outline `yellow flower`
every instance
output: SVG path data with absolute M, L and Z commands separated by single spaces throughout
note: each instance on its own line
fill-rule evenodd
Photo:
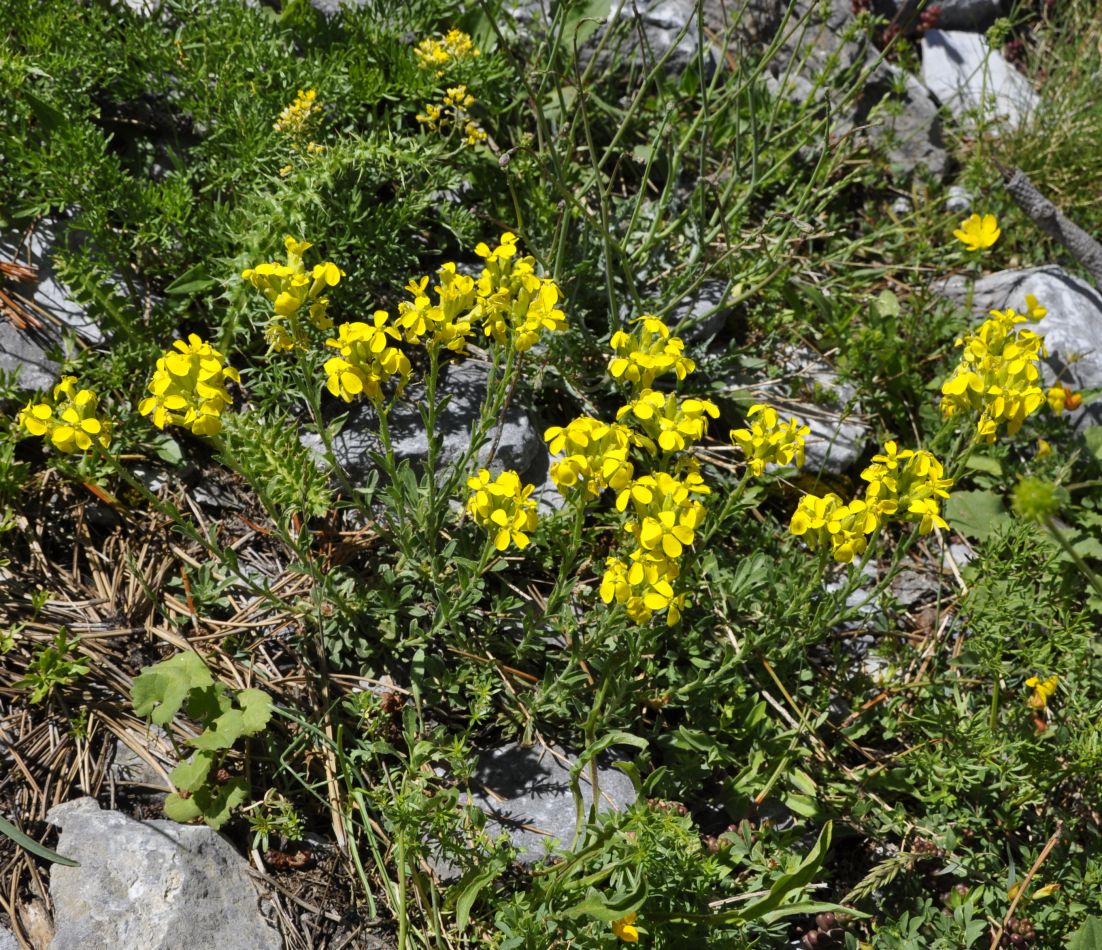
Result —
M 613 355 L 609 363 L 609 372 L 615 379 L 622 379 L 634 385 L 637 391 L 651 389 L 654 379 L 672 370 L 680 381 L 695 370 L 695 362 L 684 354 L 684 342 L 679 338 L 670 336 L 669 328 L 658 318 L 651 316 L 642 316 L 631 322 L 635 329 L 630 333 L 622 329 L 612 335 L 610 342 Z
M 421 69 L 433 69 L 437 77 L 443 76 L 446 69 L 455 63 L 466 59 L 478 57 L 481 53 L 474 45 L 470 35 L 457 29 L 452 29 L 440 39 L 429 37 L 423 38 L 414 49 L 414 54 Z
M 748 467 L 754 475 L 761 476 L 767 464 L 788 465 L 794 461 L 797 466 L 803 466 L 805 455 L 805 440 L 810 431 L 810 426 L 801 426 L 795 418 L 791 416 L 787 424 L 780 424 L 776 409 L 762 404 L 757 404 L 750 407 L 746 415 L 751 427 L 732 430 L 730 436 L 732 442 L 740 447 L 746 455 Z
M 46 403 L 29 403 L 18 415 L 16 423 L 32 435 L 47 438 L 57 450 L 67 454 L 88 451 L 94 442 L 106 449 L 110 443 L 110 423 L 98 416 L 98 397 L 89 389 L 77 389 L 75 376 L 64 376 L 55 386 L 52 393 L 53 406 Z
M 628 458 L 630 435 L 626 427 L 616 424 L 610 425 L 590 417 L 578 417 L 565 427 L 549 427 L 543 435 L 554 455 L 565 453 L 564 457 L 553 462 L 549 473 L 561 495 L 567 496 L 574 488 L 584 487 L 585 493 L 582 497 L 584 502 L 596 500 L 607 487 L 619 492 L 630 482 L 634 469 Z
M 1051 387 L 1045 395 L 1049 406 L 1054 413 L 1059 414 L 1066 411 L 1071 412 L 1078 408 L 1082 403 L 1082 395 L 1072 391 L 1069 387 L 1062 385 Z
M 511 543 L 524 550 L 530 542 L 529 533 L 535 530 L 537 523 L 536 502 L 529 497 L 535 489 L 534 484 L 523 485 L 517 472 L 510 470 L 503 471 L 496 479 L 491 479 L 488 469 L 481 469 L 477 475 L 468 479 L 467 485 L 472 491 L 466 507 L 475 522 L 492 533 L 495 548 L 503 552 Z
M 226 380 L 240 381 L 238 371 L 224 364 L 224 356 L 195 334 L 190 334 L 187 342 L 178 341 L 157 362 L 155 371 L 148 385 L 149 396 L 140 403 L 139 410 L 142 415 L 149 416 L 156 427 L 162 429 L 167 425 L 177 425 L 188 429 L 195 435 L 215 435 L 221 430 L 221 412 L 233 402 L 226 388 Z
M 341 354 L 326 361 L 324 369 L 327 375 L 327 387 L 332 394 L 347 402 L 365 394 L 376 403 L 382 398 L 382 383 L 397 376 L 399 391 L 405 384 L 412 369 L 408 357 L 390 343 L 401 339 L 397 329 L 388 325 L 389 315 L 381 310 L 375 312 L 372 323 L 355 322 L 342 324 L 338 329 L 338 338 L 326 340 L 326 345 L 337 349 Z
M 1053 675 L 1042 681 L 1036 676 L 1029 677 L 1024 684 L 1027 688 L 1031 688 L 1033 692 L 1028 701 L 1029 707 L 1040 710 L 1046 707 L 1050 698 L 1055 692 L 1058 686 L 1059 680 L 1058 676 Z
M 467 339 L 472 333 L 471 310 L 475 302 L 475 286 L 472 277 L 458 274 L 455 263 L 448 262 L 436 271 L 441 282 L 433 288 L 438 301 L 434 304 L 426 292 L 428 277 L 410 281 L 405 288 L 414 300 L 399 302 L 399 315 L 395 323 L 403 334 L 406 342 L 416 345 L 422 342 L 429 348 L 445 348 L 460 353 L 464 351 Z
M 719 410 L 711 401 L 691 398 L 680 401 L 674 393 L 664 394 L 648 389 L 641 392 L 636 399 L 617 410 L 617 421 L 629 415 L 637 422 L 643 431 L 635 436 L 635 443 L 653 454 L 656 443 L 663 452 L 670 453 L 683 451 L 692 444 L 701 440 L 707 431 L 708 417 L 718 418 Z
M 307 272 L 302 255 L 313 245 L 288 235 L 284 241 L 287 257 L 287 263 L 275 261 L 263 263 L 243 271 L 242 278 L 264 293 L 273 306 L 274 318 L 266 330 L 266 339 L 274 350 L 289 350 L 297 346 L 304 348 L 309 343 L 297 318 L 304 307 L 311 322 L 320 330 L 329 330 L 333 324 L 327 313 L 330 299 L 324 295 L 328 288 L 336 286 L 345 274 L 338 266 L 331 262 L 321 262 Z
M 940 500 L 948 498 L 954 480 L 945 478 L 943 466 L 931 453 L 921 450 L 900 449 L 894 441 L 887 441 L 883 453 L 873 456 L 872 463 L 860 475 L 868 484 L 865 501 L 879 520 L 896 515 L 903 521 L 918 522 L 920 534 L 929 534 L 935 526 L 943 528 L 949 527 L 940 516 Z
M 314 88 L 304 91 L 300 89 L 292 103 L 283 109 L 273 126 L 274 130 L 288 137 L 291 141 L 292 148 L 297 152 L 303 139 L 308 138 L 316 128 L 321 119 L 321 105 L 317 100 L 317 93 Z
M 953 232 L 954 236 L 963 243 L 968 251 L 975 251 L 991 247 L 998 239 L 1001 233 L 995 215 L 985 213 L 982 217 L 978 214 L 973 214 L 962 222 L 960 228 Z
M 633 912 L 612 922 L 611 926 L 614 934 L 620 941 L 634 943 L 639 941 L 639 931 L 634 925 L 637 915 Z

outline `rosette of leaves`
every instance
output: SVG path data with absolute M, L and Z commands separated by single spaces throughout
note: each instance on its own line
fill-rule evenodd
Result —
M 248 797 L 248 788 L 244 777 L 229 775 L 222 765 L 238 740 L 258 734 L 266 728 L 272 712 L 272 697 L 258 689 L 232 690 L 214 679 L 201 657 L 195 652 L 184 652 L 147 668 L 135 679 L 132 690 L 132 700 L 136 714 L 148 718 L 155 724 L 166 728 L 179 712 L 203 726 L 202 732 L 187 742 L 197 750 L 188 760 L 180 762 L 169 775 L 177 791 L 167 797 L 163 808 L 167 817 L 183 823 L 200 819 L 217 830 Z

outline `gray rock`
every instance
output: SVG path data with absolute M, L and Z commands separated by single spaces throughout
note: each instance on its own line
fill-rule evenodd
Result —
M 1034 268 L 1002 271 L 977 280 L 972 291 L 971 306 L 976 317 L 986 316 L 990 310 L 1012 308 L 1020 312 L 1024 311 L 1026 294 L 1033 294 L 1048 313 L 1042 320 L 1029 326 L 1044 337 L 1048 355 L 1043 367 L 1046 385 L 1065 384 L 1075 390 L 1102 388 L 1102 294 L 1092 286 L 1054 265 Z M 1075 428 L 1102 423 L 1102 404 L 1097 402 L 1081 407 L 1070 415 Z M 967 302 L 968 284 L 962 277 L 954 277 L 935 286 L 938 291 L 962 304 Z
M 914 77 L 885 62 L 855 26 L 850 0 L 830 0 L 825 5 L 817 0 L 796 0 L 779 52 L 770 65 L 765 84 L 774 91 L 800 102 L 812 100 L 822 112 L 831 114 L 833 136 L 840 136 L 860 128 L 900 174 L 909 175 L 922 165 L 936 178 L 944 178 L 950 162 L 943 143 L 938 105 L 926 88 Z M 838 107 L 831 92 L 849 85 L 856 69 L 868 71 L 862 91 L 853 102 Z
M 451 397 L 437 421 L 437 428 L 442 438 L 439 469 L 457 461 L 467 450 L 473 428 L 479 419 L 482 404 L 487 394 L 487 365 L 470 358 L 447 364 L 442 370 L 437 393 Z M 515 394 L 500 429 L 500 438 L 489 468 L 496 473 L 508 468 L 523 474 L 539 463 L 541 451 L 546 456 L 543 440 L 527 411 L 520 406 Z M 334 441 L 334 450 L 338 460 L 353 479 L 361 479 L 375 467 L 370 455 L 381 451 L 377 420 L 369 401 L 362 400 L 351 407 L 344 427 Z M 390 436 L 396 461 L 424 462 L 428 453 L 428 440 L 417 404 L 424 396 L 423 386 L 409 386 L 405 397 L 393 409 L 389 418 Z M 479 453 L 478 464 L 485 465 L 497 434 L 497 428 L 492 426 Z M 320 439 L 311 435 L 302 439 L 309 449 L 320 455 Z
M 975 110 L 980 110 L 984 117 L 1003 120 L 1009 131 L 1016 130 L 1037 107 L 1039 99 L 1029 82 L 997 51 L 990 48 L 984 36 L 967 32 L 935 29 L 927 31 L 921 41 L 924 80 L 927 87 L 958 119 Z
M 488 813 L 487 830 L 492 833 L 505 832 L 520 852 L 519 861 L 524 864 L 534 864 L 550 853 L 562 854 L 570 848 L 575 834 L 576 810 L 570 784 L 570 760 L 561 750 L 508 744 L 482 755 L 477 765 L 474 784 L 477 789 L 469 794 L 469 801 Z M 600 767 L 598 771 L 598 810 L 622 810 L 636 801 L 635 789 L 627 775 L 617 769 Z M 588 764 L 581 773 L 580 790 L 587 810 L 593 802 L 593 791 Z
M 910 175 L 923 166 L 937 179 L 943 179 L 948 171 L 949 158 L 944 146 L 938 106 L 927 88 L 914 77 L 885 62 L 879 66 L 867 82 L 860 101 L 873 103 L 866 116 L 861 116 L 862 106 L 858 110 L 858 120 L 865 119 L 870 123 L 868 133 L 873 144 L 882 150 L 895 170 L 904 175 Z M 899 80 L 903 85 L 903 93 L 896 92 Z
M 707 40 L 701 48 L 700 37 L 701 25 L 697 20 L 697 0 L 614 0 L 606 22 L 613 35 L 606 40 L 605 31 L 600 31 L 586 43 L 579 55 L 584 63 L 596 52 L 599 68 L 606 68 L 619 61 L 625 60 L 632 65 L 649 71 L 664 59 L 663 71 L 668 75 L 676 76 L 702 62 L 705 82 L 709 80 L 718 68 L 720 53 Z
M 974 197 L 965 187 L 958 185 L 953 185 L 949 187 L 945 205 L 946 209 L 949 213 L 956 214 L 967 214 L 971 211 L 974 201 Z
M 9 372 L 19 370 L 21 387 L 37 390 L 46 389 L 57 381 L 59 366 L 48 354 L 62 346 L 64 331 L 71 330 L 89 344 L 102 343 L 104 335 L 82 306 L 73 301 L 69 290 L 58 278 L 51 258 L 55 248 L 63 236 L 63 224 L 55 219 L 45 219 L 37 223 L 25 243 L 23 231 L 0 233 L 0 258 L 31 266 L 37 270 L 36 278 L 21 282 L 7 278 L 4 286 L 9 293 L 28 302 L 30 312 L 42 326 L 18 329 L 6 318 L 0 316 L 0 369 Z
M 904 196 L 899 196 L 894 201 L 892 205 L 892 212 L 901 217 L 910 214 L 914 208 L 911 199 Z
M 282 939 L 260 912 L 258 894 L 248 874 L 246 863 L 227 841 L 206 826 L 186 826 L 163 820 L 139 822 L 117 812 L 101 811 L 94 799 L 83 798 L 52 808 L 47 819 L 62 828 L 58 851 L 80 862 L 80 867 L 51 866 L 50 883 L 56 930 L 49 950 L 88 950 L 92 948 L 140 948 L 144 950 L 179 950 L 186 947 L 217 947 L 221 950 L 281 950 Z
M 818 354 L 808 348 L 789 348 L 782 356 L 786 385 L 783 391 L 769 393 L 766 399 L 786 419 L 790 414 L 811 428 L 805 444 L 805 470 L 812 473 L 841 474 L 853 466 L 866 450 L 873 431 L 862 415 L 862 410 L 853 386 L 840 380 L 835 373 Z M 815 403 L 806 401 L 792 381 L 814 385 L 826 399 Z
M 14 936 L 4 928 L 0 927 L 0 950 L 19 950 L 18 944 Z
M 728 282 L 717 279 L 704 280 L 696 291 L 682 299 L 664 321 L 687 343 L 698 343 L 708 340 L 722 330 L 732 313 L 731 307 L 725 305 L 728 295 Z

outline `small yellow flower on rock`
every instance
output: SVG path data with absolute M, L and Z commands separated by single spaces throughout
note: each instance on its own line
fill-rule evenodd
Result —
M 67 454 L 88 451 L 94 442 L 106 449 L 110 443 L 110 423 L 98 416 L 98 397 L 90 390 L 77 388 L 75 376 L 64 376 L 55 386 L 52 393 L 53 406 L 46 403 L 30 403 L 18 414 L 17 423 L 31 435 L 47 438 L 57 450 Z
M 1042 709 L 1046 707 L 1050 698 L 1055 692 L 1059 683 L 1059 676 L 1053 675 L 1042 681 L 1036 676 L 1029 677 L 1024 684 L 1027 688 L 1031 688 L 1033 692 L 1027 701 L 1030 707 L 1036 709 Z
M 990 213 L 982 216 L 978 214 L 973 214 L 962 222 L 960 228 L 953 232 L 954 236 L 963 243 L 968 251 L 972 252 L 991 247 L 999 238 L 1001 230 L 998 226 L 996 217 Z
M 140 403 L 139 410 L 142 415 L 149 416 L 156 427 L 162 429 L 167 425 L 183 426 L 196 435 L 206 436 L 215 435 L 221 430 L 221 414 L 233 401 L 226 388 L 227 379 L 240 382 L 238 371 L 224 364 L 224 356 L 195 334 L 190 334 L 187 342 L 179 341 L 157 361 L 156 369 L 148 386 L 149 396 Z
M 636 943 L 639 939 L 639 931 L 634 925 L 637 915 L 633 912 L 612 922 L 611 926 L 615 936 L 624 942 Z
M 467 484 L 472 492 L 467 504 L 467 509 L 477 523 L 491 532 L 496 550 L 503 551 L 512 543 L 521 549 L 526 548 L 530 542 L 529 535 L 537 526 L 536 502 L 530 497 L 536 486 L 522 484 L 520 477 L 515 471 L 507 470 L 493 480 L 488 470 L 482 468 L 476 476 L 469 478 Z
M 796 467 L 803 466 L 805 455 L 805 440 L 810 431 L 810 426 L 802 425 L 792 416 L 786 424 L 780 424 L 776 410 L 764 404 L 757 404 L 750 407 L 746 415 L 751 427 L 732 430 L 730 436 L 732 442 L 740 447 L 746 455 L 748 467 L 754 475 L 761 476 L 767 464 L 788 465 L 795 461 Z

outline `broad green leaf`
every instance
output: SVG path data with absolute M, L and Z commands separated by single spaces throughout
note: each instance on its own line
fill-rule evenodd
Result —
M 229 818 L 234 810 L 248 798 L 248 791 L 244 778 L 236 777 L 222 785 L 212 787 L 206 786 L 195 793 L 194 798 L 205 823 L 215 830 L 219 829 Z
M 968 537 L 983 541 L 991 536 L 998 528 L 1009 523 L 1010 518 L 1005 509 L 1002 498 L 993 492 L 987 491 L 961 491 L 952 493 L 949 499 L 945 502 L 943 515 L 953 528 Z
M 877 297 L 875 303 L 878 315 L 883 318 L 894 317 L 899 317 L 901 313 L 901 308 L 899 300 L 896 294 L 890 290 L 884 290 Z
M 11 823 L 0 816 L 0 833 L 11 839 L 16 844 L 38 857 L 48 861 L 70 867 L 80 867 L 79 862 L 61 855 L 46 847 L 28 836 Z
M 844 913 L 853 917 L 866 918 L 868 915 L 849 907 L 829 902 L 802 901 L 785 905 L 776 911 L 771 912 L 761 916 L 764 922 L 771 923 L 789 916 L 810 915 L 829 912 Z
M 244 689 L 237 693 L 236 700 L 241 709 L 243 730 L 245 735 L 254 735 L 264 730 L 270 719 L 272 712 L 272 699 L 267 693 L 258 689 Z
M 987 473 L 998 477 L 1003 474 L 1003 468 L 1001 462 L 996 458 L 990 456 L 973 454 L 966 461 L 966 467 L 971 470 Z
M 1088 449 L 1096 460 L 1102 461 L 1102 426 L 1089 426 L 1083 430 L 1083 437 Z
M 210 685 L 213 681 L 210 673 L 202 659 L 197 653 L 186 651 L 146 669 L 134 680 L 131 699 L 137 715 L 150 718 L 158 725 L 167 725 L 177 713 L 191 690 Z
M 471 872 L 455 886 L 459 893 L 455 903 L 456 921 L 456 928 L 460 933 L 466 929 L 469 919 L 471 909 L 478 896 L 497 876 L 498 870 L 497 866 Z
M 197 749 L 209 751 L 226 750 L 232 748 L 234 744 L 244 734 L 244 717 L 240 710 L 230 709 L 213 720 L 201 734 L 188 742 Z
M 1092 916 L 1087 918 L 1076 932 L 1068 937 L 1067 950 L 1102 950 L 1102 919 Z
M 195 754 L 188 760 L 180 763 L 174 768 L 169 777 L 175 787 L 187 791 L 193 791 L 201 787 L 206 780 L 213 764 L 213 758 L 209 753 L 200 752 Z
M 174 792 L 166 797 L 163 808 L 166 816 L 172 820 L 181 823 L 190 823 L 200 816 L 200 810 L 193 797 L 183 798 Z

